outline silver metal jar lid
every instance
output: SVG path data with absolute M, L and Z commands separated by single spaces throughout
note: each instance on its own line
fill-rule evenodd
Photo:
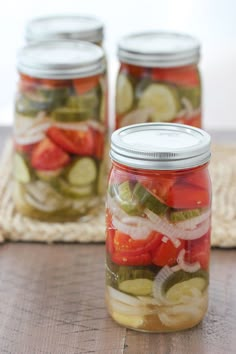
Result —
M 211 139 L 208 133 L 200 129 L 181 124 L 167 123 L 145 123 L 141 124 L 132 125 L 116 130 L 111 137 L 111 150 L 110 155 L 111 159 L 119 163 L 133 168 L 153 170 L 180 170 L 194 167 L 202 165 L 206 163 L 210 160 L 210 147 Z
M 31 20 L 26 27 L 25 36 L 27 42 L 41 41 L 48 40 L 55 40 L 72 39 L 88 41 L 94 43 L 98 43 L 102 41 L 104 36 L 103 31 L 103 24 L 99 20 L 95 18 L 75 15 L 60 15 L 56 16 L 40 17 Z
M 186 65 L 196 63 L 199 61 L 200 55 L 200 44 L 196 39 L 188 35 L 168 32 L 146 32 L 129 35 L 121 39 L 118 45 L 118 57 L 123 62 L 135 65 L 149 67 L 173 67 Z
M 21 49 L 18 55 L 18 63 L 17 67 L 20 72 L 36 78 L 61 79 L 80 78 L 95 75 L 99 73 L 104 72 L 105 68 L 104 51 L 99 46 L 87 42 L 66 40 L 68 41 L 55 41 L 41 42 L 28 45 Z

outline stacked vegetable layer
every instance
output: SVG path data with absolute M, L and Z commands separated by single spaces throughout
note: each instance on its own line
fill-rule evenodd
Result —
M 173 68 L 147 68 L 126 64 L 122 64 L 117 80 L 116 91 L 116 128 L 133 124 L 149 122 L 169 122 L 182 123 L 198 127 L 201 127 L 201 89 L 199 73 L 195 65 Z
M 102 75 L 73 80 L 57 80 L 35 79 L 21 74 L 18 94 L 16 98 L 15 111 L 15 127 L 14 131 L 15 147 L 14 166 L 15 188 L 15 199 L 16 205 L 21 212 L 29 216 L 50 221 L 61 221 L 77 217 L 84 214 L 99 203 L 100 196 L 105 193 L 104 163 L 104 150 L 107 126 L 105 110 L 105 79 Z
M 186 171 L 166 172 L 157 173 L 152 171 L 145 174 L 139 171 L 123 170 L 119 168 L 114 168 L 111 173 L 107 204 L 106 218 L 107 230 L 107 299 L 108 307 L 112 317 L 118 322 L 128 327 L 151 331 L 170 330 L 189 328 L 198 323 L 203 317 L 207 307 L 208 272 L 210 243 L 210 183 L 206 166 Z

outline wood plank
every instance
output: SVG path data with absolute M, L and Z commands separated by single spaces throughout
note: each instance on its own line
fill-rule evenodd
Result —
M 0 268 L 0 312 L 1 316 L 0 327 L 0 353 L 28 354 L 39 353 L 47 354 L 102 353 L 122 354 L 123 350 L 126 329 L 115 325 L 107 314 L 104 301 L 104 263 L 105 249 L 104 245 L 60 245 L 24 244 L 7 244 L 1 247 Z

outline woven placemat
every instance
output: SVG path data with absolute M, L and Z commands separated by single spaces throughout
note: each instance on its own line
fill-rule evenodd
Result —
M 11 141 L 8 141 L 4 149 L 0 163 L 0 241 L 8 240 L 17 241 L 37 241 L 50 243 L 57 242 L 100 242 L 105 240 L 105 219 L 103 206 L 100 206 L 95 216 L 90 220 L 88 216 L 83 218 L 78 221 L 63 223 L 52 223 L 42 222 L 23 216 L 16 211 L 12 199 L 11 161 L 13 149 Z
M 102 206 L 97 216 L 90 220 L 83 219 L 78 221 L 65 223 L 51 223 L 36 221 L 21 215 L 15 210 L 12 198 L 11 166 L 12 148 L 12 144 L 9 140 L 4 149 L 0 163 L 0 243 L 5 240 L 22 241 L 38 241 L 51 243 L 54 242 L 100 242 L 105 240 L 104 207 Z M 236 145 L 232 146 L 228 145 L 215 145 L 212 149 L 212 157 L 210 165 L 210 172 L 213 186 L 212 223 L 212 246 L 225 247 L 236 247 Z

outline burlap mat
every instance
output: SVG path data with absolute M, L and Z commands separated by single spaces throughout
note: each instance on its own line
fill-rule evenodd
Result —
M 14 208 L 11 195 L 12 191 L 11 184 L 11 167 L 12 145 L 10 141 L 5 146 L 0 163 L 0 241 L 9 240 L 18 241 L 67 242 L 99 242 L 105 240 L 104 209 L 101 205 L 101 210 L 97 216 L 91 220 L 81 220 L 76 222 L 62 223 L 50 223 L 37 221 L 20 215 Z M 212 242 L 212 246 L 227 247 L 236 247 L 236 146 L 216 145 L 212 149 L 212 159 L 210 165 L 210 172 L 213 184 Z

